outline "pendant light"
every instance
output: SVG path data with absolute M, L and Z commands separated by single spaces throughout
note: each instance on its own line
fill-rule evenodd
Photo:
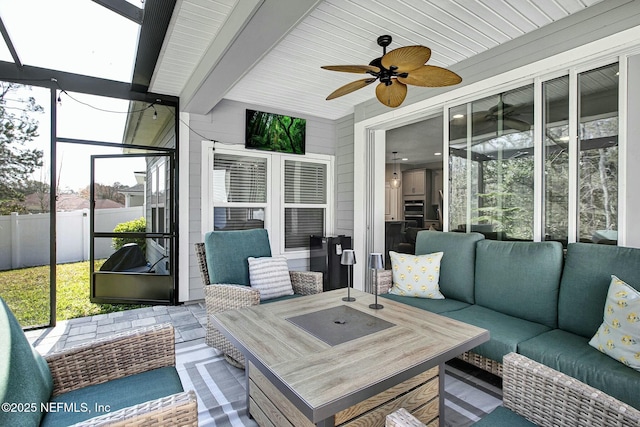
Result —
M 397 172 L 397 156 L 396 158 L 397 152 L 395 151 L 393 152 L 394 158 L 393 156 L 394 166 L 394 170 L 390 184 L 391 188 L 397 189 L 401 186 L 401 181 L 399 176 Z

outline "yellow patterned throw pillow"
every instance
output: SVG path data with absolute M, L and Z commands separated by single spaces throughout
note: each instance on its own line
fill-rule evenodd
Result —
M 388 293 L 404 296 L 434 299 L 445 299 L 439 289 L 439 283 L 440 263 L 444 252 L 439 252 L 422 255 L 414 255 L 394 252 L 390 251 L 389 253 L 392 265 L 392 273 L 393 285 Z
M 604 313 L 604 321 L 592 339 L 588 343 L 602 352 L 632 368 L 640 371 L 640 292 L 636 290 L 620 279 L 613 275 L 607 296 Z

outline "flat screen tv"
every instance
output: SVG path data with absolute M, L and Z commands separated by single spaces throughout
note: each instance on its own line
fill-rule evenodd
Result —
M 282 115 L 251 110 L 246 110 L 246 121 L 245 144 L 246 148 L 288 153 L 297 154 L 305 154 L 305 146 L 306 120 L 289 116 Z

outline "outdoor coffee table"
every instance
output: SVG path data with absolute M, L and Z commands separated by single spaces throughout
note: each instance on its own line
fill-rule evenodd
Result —
M 382 299 L 383 309 L 376 310 L 369 308 L 374 296 L 357 290 L 350 291 L 357 301 L 344 303 L 346 288 L 314 295 L 213 314 L 212 319 L 218 329 L 242 351 L 247 361 L 247 376 L 248 406 L 252 417 L 262 426 L 285 426 L 384 425 L 385 416 L 402 406 L 427 425 L 438 425 L 443 420 L 443 382 L 438 376 L 445 371 L 443 363 L 488 340 L 489 331 L 387 299 Z

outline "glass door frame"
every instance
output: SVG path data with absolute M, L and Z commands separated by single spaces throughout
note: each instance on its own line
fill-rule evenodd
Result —
M 178 248 L 178 239 L 176 227 L 176 154 L 174 149 L 165 149 L 157 147 L 146 147 L 145 150 L 157 152 L 126 154 L 91 155 L 90 208 L 90 246 L 89 250 L 90 282 L 90 301 L 96 303 L 170 304 L 175 305 L 178 301 L 178 277 L 177 270 Z M 168 182 L 169 200 L 165 209 L 165 216 L 168 212 L 168 230 L 161 232 L 108 232 L 95 230 L 95 185 L 96 159 L 118 159 L 135 157 L 151 158 L 156 157 L 165 157 L 168 164 L 167 172 L 169 176 Z M 156 274 L 152 272 L 95 272 L 95 239 L 115 237 L 127 238 L 162 239 L 169 240 L 168 275 Z M 145 191 L 145 200 L 147 195 Z

